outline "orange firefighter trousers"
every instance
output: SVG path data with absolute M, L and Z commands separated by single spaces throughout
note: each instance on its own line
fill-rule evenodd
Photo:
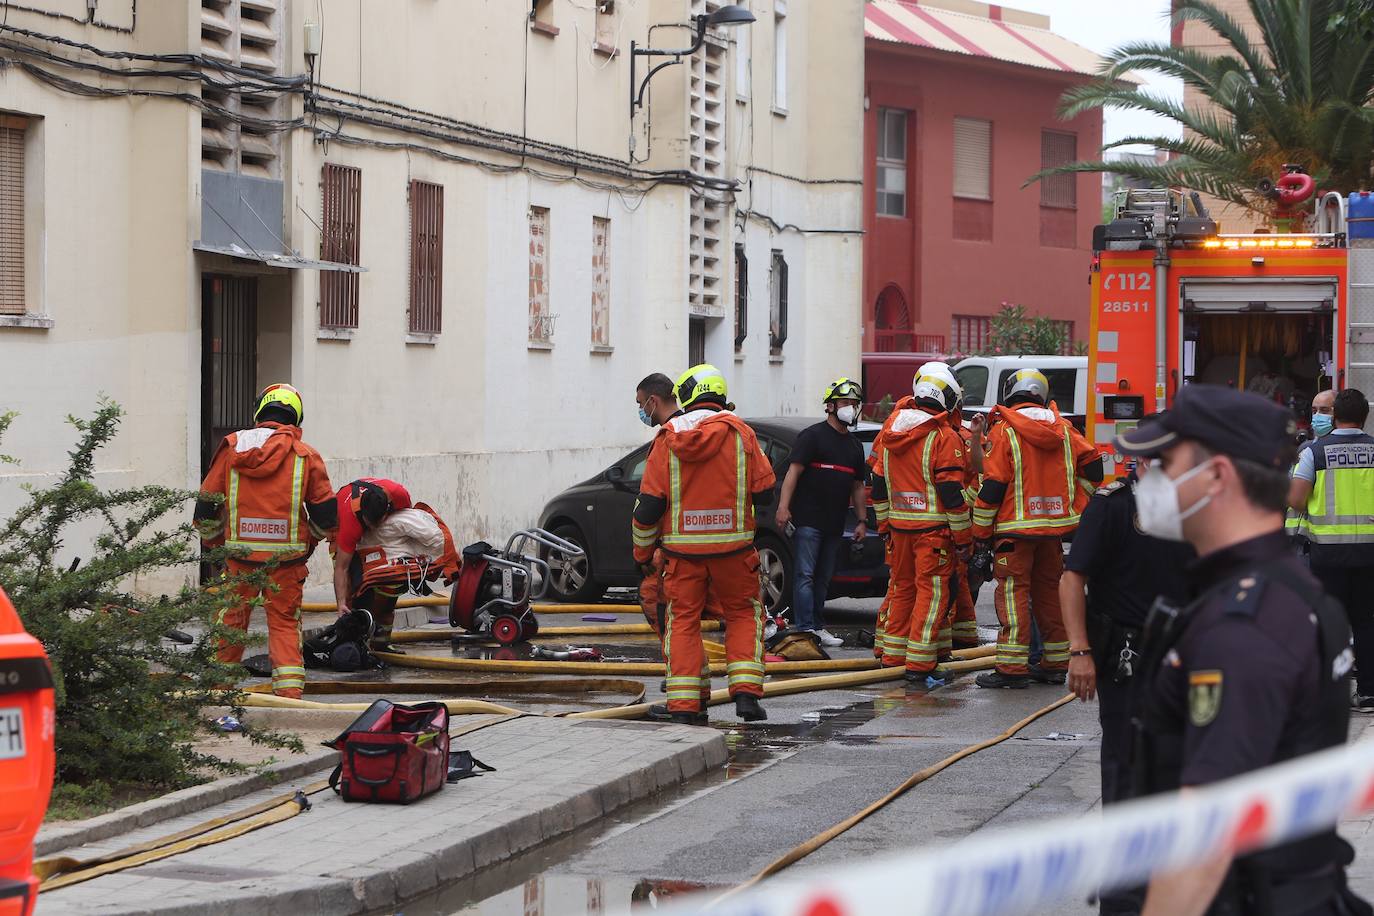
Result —
M 937 666 L 942 629 L 948 628 L 950 586 L 956 560 L 952 535 L 946 527 L 916 533 L 893 528 L 892 596 L 884 628 L 883 666 L 891 667 L 905 665 L 908 671 L 927 674 Z
M 661 553 L 655 553 L 653 565 L 654 571 L 642 579 L 639 590 L 641 609 L 646 620 L 656 633 L 665 659 L 668 657 L 668 643 L 663 621 L 667 598 L 664 582 L 664 559 Z M 700 695 L 701 708 L 705 709 L 709 702 L 711 692 L 709 670 L 709 661 L 703 654 L 703 665 L 700 675 L 701 686 Z
M 967 562 L 957 560 L 957 576 L 953 586 L 953 620 L 950 640 L 943 640 L 943 644 L 950 644 L 954 648 L 970 648 L 978 645 L 977 623 L 974 600 L 970 588 Z
M 672 712 L 701 712 L 701 697 L 709 692 L 709 677 L 702 678 L 707 662 L 702 645 L 701 622 L 708 594 L 718 601 L 724 619 L 728 686 L 731 697 L 743 694 L 762 696 L 764 675 L 763 652 L 763 612 L 760 600 L 759 559 L 754 548 L 724 557 L 696 558 L 669 556 L 666 561 L 664 585 L 668 599 L 665 612 L 668 710 Z
M 1064 670 L 1068 663 L 1068 642 L 1059 601 L 1058 587 L 1063 569 L 1063 553 L 1060 539 L 1056 537 L 1040 538 L 1006 538 L 997 541 L 994 550 L 994 572 L 997 584 L 995 602 L 1000 625 L 996 661 L 997 670 L 1005 674 L 1027 674 L 1031 615 L 1039 628 L 1044 647 L 1041 667 L 1048 670 Z
M 304 559 L 280 565 L 268 571 L 269 586 L 265 589 L 246 583 L 240 584 L 236 590 L 243 602 L 224 613 L 222 620 L 224 626 L 242 631 L 247 630 L 253 600 L 262 594 L 268 629 L 269 658 L 271 662 L 273 692 L 279 696 L 301 698 L 305 681 L 305 673 L 301 642 L 300 610 L 307 570 Z M 235 664 L 241 661 L 244 653 L 244 645 L 221 641 L 217 656 L 221 662 Z M 228 559 L 226 568 L 230 576 L 249 574 L 264 567 L 260 564 Z
M 888 613 L 892 602 L 894 576 L 892 571 L 894 566 L 893 539 L 890 535 L 884 538 L 884 559 L 889 571 L 889 579 L 883 600 L 878 610 L 875 622 L 873 655 L 881 660 L 885 647 L 885 635 Z

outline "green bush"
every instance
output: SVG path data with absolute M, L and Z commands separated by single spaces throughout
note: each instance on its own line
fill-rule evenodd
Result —
M 239 713 L 242 694 L 227 688 L 242 676 L 241 668 L 218 663 L 214 646 L 224 630 L 217 624 L 232 595 L 205 591 L 194 584 L 201 552 L 189 520 L 192 493 L 159 486 L 103 490 L 94 483 L 95 455 L 116 436 L 122 411 L 113 402 L 102 401 L 91 419 L 67 418 L 78 435 L 66 470 L 53 486 L 26 486 L 27 500 L 11 518 L 0 523 L 0 580 L 29 632 L 43 643 L 51 659 L 56 689 L 57 780 L 61 784 L 83 786 L 88 797 L 105 796 L 110 785 L 142 785 L 178 787 L 201 780 L 206 771 L 241 772 L 239 765 L 196 751 L 191 743 L 214 728 L 201 709 L 211 705 L 229 706 Z M 186 583 L 173 595 L 150 596 L 136 592 L 137 579 L 152 574 L 181 578 Z M 76 525 L 99 529 L 86 554 L 73 563 L 59 560 Z M 277 747 L 300 748 L 298 739 L 271 733 L 250 733 L 250 739 Z M 178 645 L 164 638 L 173 629 L 195 633 L 192 645 Z M 10 424 L 14 414 L 0 415 L 0 436 Z

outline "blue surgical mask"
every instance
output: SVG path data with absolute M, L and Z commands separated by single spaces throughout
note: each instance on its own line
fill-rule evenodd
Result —
M 641 406 L 639 409 L 639 417 L 642 423 L 647 426 L 652 427 L 655 425 L 654 420 L 646 410 Z
M 1327 414 L 1313 414 L 1312 419 L 1312 429 L 1315 436 L 1319 438 L 1329 434 L 1332 430 L 1334 421 L 1332 416 Z

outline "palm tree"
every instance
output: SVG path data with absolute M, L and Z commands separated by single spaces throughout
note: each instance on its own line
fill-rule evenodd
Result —
M 1238 22 L 1207 0 L 1174 0 L 1174 21 L 1200 21 L 1230 45 L 1230 52 L 1215 56 L 1191 49 L 1153 42 L 1129 43 L 1108 55 L 1097 82 L 1069 90 L 1061 99 L 1061 114 L 1067 118 L 1095 108 L 1139 109 L 1166 117 L 1183 127 L 1183 137 L 1137 136 L 1122 138 L 1103 149 L 1144 143 L 1174 154 L 1167 163 L 1092 161 L 1078 162 L 1039 173 L 1027 182 L 1061 172 L 1106 172 L 1147 181 L 1156 186 L 1194 189 L 1259 212 L 1270 208 L 1255 189 L 1260 179 L 1279 177 L 1288 162 L 1304 166 L 1320 188 L 1349 192 L 1367 186 L 1374 146 L 1374 46 L 1368 31 L 1350 24 L 1351 0 L 1247 0 L 1260 32 L 1261 44 L 1251 43 Z M 1209 103 L 1192 109 L 1123 81 L 1133 71 L 1148 71 L 1180 79 Z

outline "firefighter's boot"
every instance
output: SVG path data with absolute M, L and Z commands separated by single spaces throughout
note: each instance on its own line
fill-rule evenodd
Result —
M 978 687 L 985 688 L 1020 689 L 1028 687 L 1030 679 L 1028 675 L 1007 674 L 994 670 L 978 676 L 975 681 Z
M 669 711 L 666 704 L 652 704 L 646 714 L 649 719 L 653 721 L 690 725 L 706 725 L 709 721 L 707 713 L 703 712 Z
M 750 694 L 739 694 L 734 697 L 737 717 L 746 722 L 767 720 L 766 712 L 762 707 L 757 696 Z

